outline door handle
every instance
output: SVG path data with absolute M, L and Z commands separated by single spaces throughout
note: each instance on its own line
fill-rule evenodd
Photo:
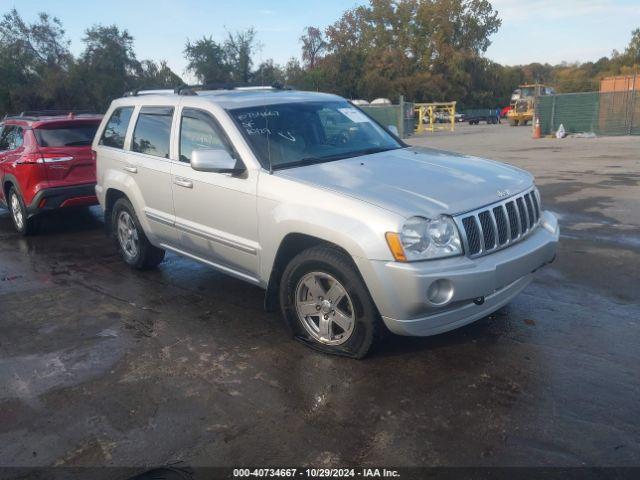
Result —
M 129 165 L 127 165 L 123 167 L 124 170 L 129 172 L 132 173 L 137 173 L 137 167 Z
M 180 177 L 176 177 L 174 180 L 174 184 L 186 188 L 193 188 L 193 182 L 187 179 Z

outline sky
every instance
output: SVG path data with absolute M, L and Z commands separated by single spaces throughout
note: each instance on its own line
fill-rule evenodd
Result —
M 324 27 L 336 21 L 344 11 L 364 2 L 356 0 L 211 0 L 207 1 L 189 0 L 119 0 L 99 1 L 61 0 L 44 2 L 40 0 L 0 0 L 0 14 L 16 7 L 25 20 L 34 21 L 39 11 L 44 11 L 60 18 L 71 42 L 71 51 L 77 55 L 83 50 L 82 38 L 84 31 L 93 24 L 115 24 L 129 31 L 135 39 L 135 48 L 138 59 L 167 60 L 170 67 L 189 82 L 191 76 L 185 73 L 184 48 L 186 41 L 211 36 L 218 41 L 224 40 L 226 32 L 246 29 L 253 26 L 262 47 L 254 59 L 255 64 L 272 57 L 276 63 L 284 64 L 291 56 L 300 57 L 300 37 L 304 28 L 309 25 Z M 629 42 L 632 30 L 640 27 L 640 0 L 490 0 L 503 22 L 499 32 L 491 37 L 492 44 L 486 53 L 487 57 L 502 64 L 549 63 L 594 61 L 616 49 L 622 51 Z

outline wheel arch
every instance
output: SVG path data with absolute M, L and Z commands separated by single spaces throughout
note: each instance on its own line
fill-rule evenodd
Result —
M 106 234 L 109 235 L 111 234 L 111 223 L 110 219 L 114 204 L 121 198 L 129 199 L 125 192 L 117 188 L 111 187 L 107 189 L 105 194 L 104 215 L 104 221 Z
M 12 186 L 15 188 L 22 197 L 22 193 L 18 182 L 16 178 L 11 174 L 7 174 L 3 179 L 2 184 L 2 189 L 4 197 L 7 201 L 9 192 Z
M 272 266 L 265 293 L 264 304 L 266 311 L 276 311 L 278 303 L 278 294 L 282 275 L 289 261 L 304 250 L 321 245 L 329 246 L 339 251 L 345 255 L 351 260 L 354 267 L 360 274 L 357 266 L 349 252 L 341 246 L 320 237 L 302 233 L 289 233 L 282 239 L 277 250 Z

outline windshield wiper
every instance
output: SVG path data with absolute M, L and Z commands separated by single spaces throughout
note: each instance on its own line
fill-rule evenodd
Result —
M 356 157 L 393 150 L 399 149 L 404 147 L 371 147 L 371 148 L 338 154 L 320 157 L 306 157 L 294 162 L 281 165 L 274 166 L 274 169 L 284 169 L 293 167 L 309 165 L 327 162 Z

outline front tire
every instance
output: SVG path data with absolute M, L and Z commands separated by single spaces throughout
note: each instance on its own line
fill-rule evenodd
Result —
M 37 217 L 29 217 L 27 209 L 21 196 L 15 187 L 11 187 L 9 191 L 8 201 L 8 205 L 12 220 L 15 228 L 18 233 L 24 236 L 34 235 L 38 231 L 39 222 Z
M 283 273 L 280 288 L 280 304 L 283 315 L 294 336 L 313 348 L 329 354 L 340 355 L 356 358 L 362 358 L 375 348 L 382 336 L 384 329 L 381 319 L 365 285 L 352 261 L 345 253 L 329 246 L 317 246 L 304 251 L 292 259 Z
M 121 198 L 116 201 L 112 210 L 111 219 L 111 229 L 116 246 L 121 257 L 130 267 L 140 270 L 144 270 L 154 268 L 163 261 L 165 254 L 165 250 L 156 247 L 151 244 L 147 238 L 142 228 L 131 203 L 125 198 Z

